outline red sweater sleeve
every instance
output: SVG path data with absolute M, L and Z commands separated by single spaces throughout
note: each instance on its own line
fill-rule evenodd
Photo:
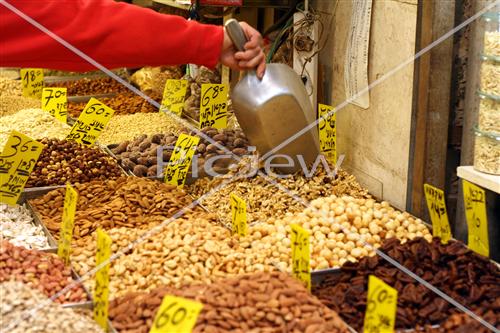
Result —
M 12 5 L 107 68 L 170 65 L 192 63 L 214 68 L 219 58 L 223 41 L 223 27 L 202 24 L 176 16 L 160 14 L 149 9 L 110 0 L 6 0 Z M 47 68 L 76 71 L 85 71 L 95 69 L 92 65 L 7 8 L 0 1 L 0 67 L 22 67 Z

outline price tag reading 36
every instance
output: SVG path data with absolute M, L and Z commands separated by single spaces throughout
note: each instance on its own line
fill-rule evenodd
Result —
M 43 149 L 43 145 L 27 136 L 16 131 L 12 131 L 8 139 L 0 156 L 0 201 L 12 205 L 16 204 L 28 179 L 30 174 L 34 168 Z
M 336 136 L 336 114 L 326 116 L 333 110 L 332 106 L 322 104 L 318 104 L 318 117 L 319 121 L 318 126 L 319 134 L 320 150 L 330 163 L 335 164 L 337 159 Z
M 181 116 L 184 106 L 184 101 L 188 85 L 188 81 L 184 80 L 168 79 L 164 89 L 161 107 L 161 111 L 169 111 L 179 116 Z
M 202 84 L 200 106 L 200 128 L 211 127 L 218 129 L 223 129 L 227 127 L 227 110 L 228 106 L 227 102 L 228 98 L 228 85 L 224 84 Z
M 306 287 L 310 290 L 311 286 L 310 263 L 310 237 L 309 232 L 304 229 L 296 224 L 292 224 L 291 229 L 292 265 L 293 276 L 297 278 L 304 283 Z
M 488 258 L 489 254 L 488 221 L 487 222 L 485 190 L 463 179 L 463 189 L 465 210 L 468 228 L 468 246 L 474 251 Z
M 67 88 L 43 88 L 42 97 L 42 109 L 48 112 L 57 119 L 62 122 L 67 123 Z
M 192 136 L 182 133 L 177 140 L 175 147 L 165 171 L 164 182 L 170 184 L 175 185 L 179 187 L 183 187 L 197 146 L 200 139 L 199 137 Z
M 368 296 L 364 322 L 364 327 L 363 332 L 368 333 L 390 333 L 394 332 L 397 306 L 397 290 L 391 287 L 373 275 L 370 275 L 368 282 Z
M 96 280 L 94 298 L 94 319 L 106 332 L 107 330 L 109 296 L 109 261 L 111 254 L 111 245 L 112 241 L 109 235 L 101 229 L 97 229 L 97 243 L 96 264 L 96 268 L 103 263 L 107 263 L 96 272 Z
M 78 197 L 76 190 L 68 183 L 66 186 L 66 191 L 65 195 L 64 204 L 61 227 L 60 232 L 60 242 L 59 240 L 57 255 L 68 265 L 70 260 L 71 244 L 72 239 L 73 235 L 74 219 Z
M 230 197 L 232 216 L 232 230 L 233 234 L 237 234 L 241 237 L 247 236 L 247 223 L 246 204 L 245 200 L 239 197 L 232 193 L 231 193 Z
M 163 299 L 155 317 L 155 319 L 149 333 L 191 333 L 199 314 L 203 307 L 203 304 L 198 302 L 174 296 L 166 295 Z
M 430 217 L 432 222 L 433 228 L 433 236 L 441 238 L 441 242 L 444 244 L 447 244 L 451 237 L 451 232 L 448 219 L 445 201 L 445 196 L 443 191 L 428 184 L 424 184 L 424 190 Z
M 39 99 L 42 97 L 42 90 L 44 85 L 44 81 L 43 69 L 37 69 L 30 68 L 26 69 L 21 69 L 20 74 L 22 82 L 22 92 L 23 96 L 28 97 Z
M 111 118 L 114 112 L 114 110 L 110 108 L 95 98 L 91 98 L 73 126 L 70 133 L 67 138 L 68 140 L 72 140 L 87 146 L 92 145 L 96 140 Z

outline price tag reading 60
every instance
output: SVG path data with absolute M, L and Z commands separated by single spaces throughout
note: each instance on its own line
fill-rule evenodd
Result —
M 390 333 L 394 332 L 397 306 L 397 290 L 391 287 L 373 275 L 370 275 L 368 282 L 368 294 L 367 305 L 365 314 L 364 327 L 363 332 L 368 333 Z
M 111 118 L 114 112 L 115 111 L 96 99 L 92 97 L 83 110 L 72 128 L 70 133 L 67 138 L 67 140 L 72 140 L 84 145 L 89 146 L 94 143 Z
M 149 332 L 152 333 L 191 333 L 201 309 L 202 311 L 203 304 L 195 301 L 169 295 L 166 295 L 163 299 L 152 326 Z

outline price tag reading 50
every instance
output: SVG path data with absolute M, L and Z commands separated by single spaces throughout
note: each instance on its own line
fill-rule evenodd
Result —
M 200 128 L 211 127 L 219 129 L 223 129 L 227 127 L 227 110 L 228 106 L 227 102 L 228 98 L 228 85 L 224 84 L 202 84 L 200 106 Z
M 451 237 L 451 232 L 448 219 L 445 201 L 445 196 L 443 191 L 428 184 L 424 184 L 424 189 L 430 217 L 432 222 L 433 228 L 433 236 L 441 238 L 441 243 L 446 244 Z
M 292 268 L 293 276 L 297 278 L 304 283 L 306 287 L 310 290 L 311 286 L 310 263 L 310 237 L 309 232 L 304 229 L 296 224 L 292 224 L 291 227 L 292 232 L 291 236 L 292 258 Z
M 489 247 L 488 224 L 486 210 L 486 204 L 485 191 L 481 188 L 463 179 L 463 187 L 465 210 L 468 228 L 468 246 L 474 251 L 487 257 L 489 256 Z
M 203 307 L 203 304 L 198 302 L 178 297 L 167 295 L 163 299 L 152 326 L 149 333 L 191 333 L 199 314 Z
M 390 333 L 394 332 L 397 306 L 397 290 L 384 283 L 383 281 L 370 274 L 368 282 L 368 296 L 364 324 L 364 328 L 363 332 L 368 333 Z

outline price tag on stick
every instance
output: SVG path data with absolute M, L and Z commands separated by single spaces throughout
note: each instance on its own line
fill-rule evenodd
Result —
M 170 184 L 183 187 L 197 146 L 200 139 L 199 137 L 191 136 L 183 133 L 178 138 L 173 152 L 171 155 L 169 162 L 165 171 L 164 182 Z
M 336 114 L 328 115 L 334 108 L 331 106 L 322 104 L 318 104 L 318 118 L 319 120 L 318 125 L 320 148 L 320 150 L 330 163 L 335 164 L 337 159 L 336 136 Z
M 368 282 L 368 290 L 367 305 L 365 315 L 363 332 L 368 333 L 390 333 L 394 332 L 397 306 L 397 298 L 398 294 L 397 290 L 391 287 L 373 275 L 370 275 Z
M 16 204 L 22 192 L 31 172 L 32 172 L 43 149 L 42 144 L 21 133 L 16 131 L 12 131 L 8 139 L 0 156 L 0 201 L 12 205 Z
M 242 237 L 247 235 L 247 223 L 246 204 L 245 200 L 244 200 L 232 193 L 231 192 L 230 199 L 231 203 L 232 219 L 232 230 L 233 234 L 237 234 Z
M 78 197 L 76 190 L 69 184 L 67 184 L 66 189 L 62 219 L 61 227 L 60 232 L 60 240 L 58 245 L 58 249 L 57 253 L 60 258 L 64 261 L 66 265 L 69 264 L 70 260 L 71 244 L 73 235 L 74 219 Z
M 219 129 L 223 129 L 227 127 L 228 87 L 226 84 L 202 84 L 200 103 L 200 128 L 211 127 Z
M 188 81 L 184 80 L 168 79 L 165 86 L 161 105 L 162 107 L 161 111 L 169 111 L 179 116 L 181 116 L 184 106 L 185 95 L 186 95 L 188 85 Z
M 96 264 L 96 268 L 103 263 L 107 263 L 96 272 L 96 280 L 94 298 L 94 319 L 103 329 L 107 331 L 108 310 L 109 298 L 109 261 L 111 254 L 111 247 L 112 241 L 108 234 L 101 229 L 97 229 L 97 243 Z
M 193 329 L 199 314 L 203 307 L 202 303 L 174 296 L 166 295 L 163 299 L 155 317 L 155 319 L 149 333 L 191 333 Z
M 43 69 L 37 69 L 30 68 L 26 69 L 21 69 L 20 74 L 22 82 L 22 92 L 23 96 L 28 97 L 39 99 L 42 97 L 42 91 L 44 84 L 44 80 Z
M 292 268 L 293 276 L 297 278 L 304 283 L 310 291 L 311 285 L 310 262 L 310 237 L 309 232 L 304 229 L 296 224 L 291 224 L 291 232 L 292 264 Z
M 485 191 L 481 188 L 465 180 L 462 180 L 463 184 L 463 189 L 465 210 L 468 228 L 468 245 L 470 249 L 484 256 L 489 257 L 489 248 L 488 225 L 486 210 L 486 202 Z
M 73 126 L 70 133 L 67 138 L 69 140 L 73 140 L 84 145 L 89 146 L 94 143 L 109 121 L 114 113 L 114 110 L 110 108 L 95 98 L 91 98 Z
M 441 238 L 441 242 L 444 244 L 447 244 L 451 237 L 451 230 L 449 225 L 445 201 L 445 196 L 443 191 L 428 184 L 424 184 L 424 190 L 430 217 L 432 222 L 433 228 L 433 236 Z
M 67 122 L 67 88 L 43 88 L 42 97 L 42 109 L 48 112 L 57 119 L 65 123 Z

